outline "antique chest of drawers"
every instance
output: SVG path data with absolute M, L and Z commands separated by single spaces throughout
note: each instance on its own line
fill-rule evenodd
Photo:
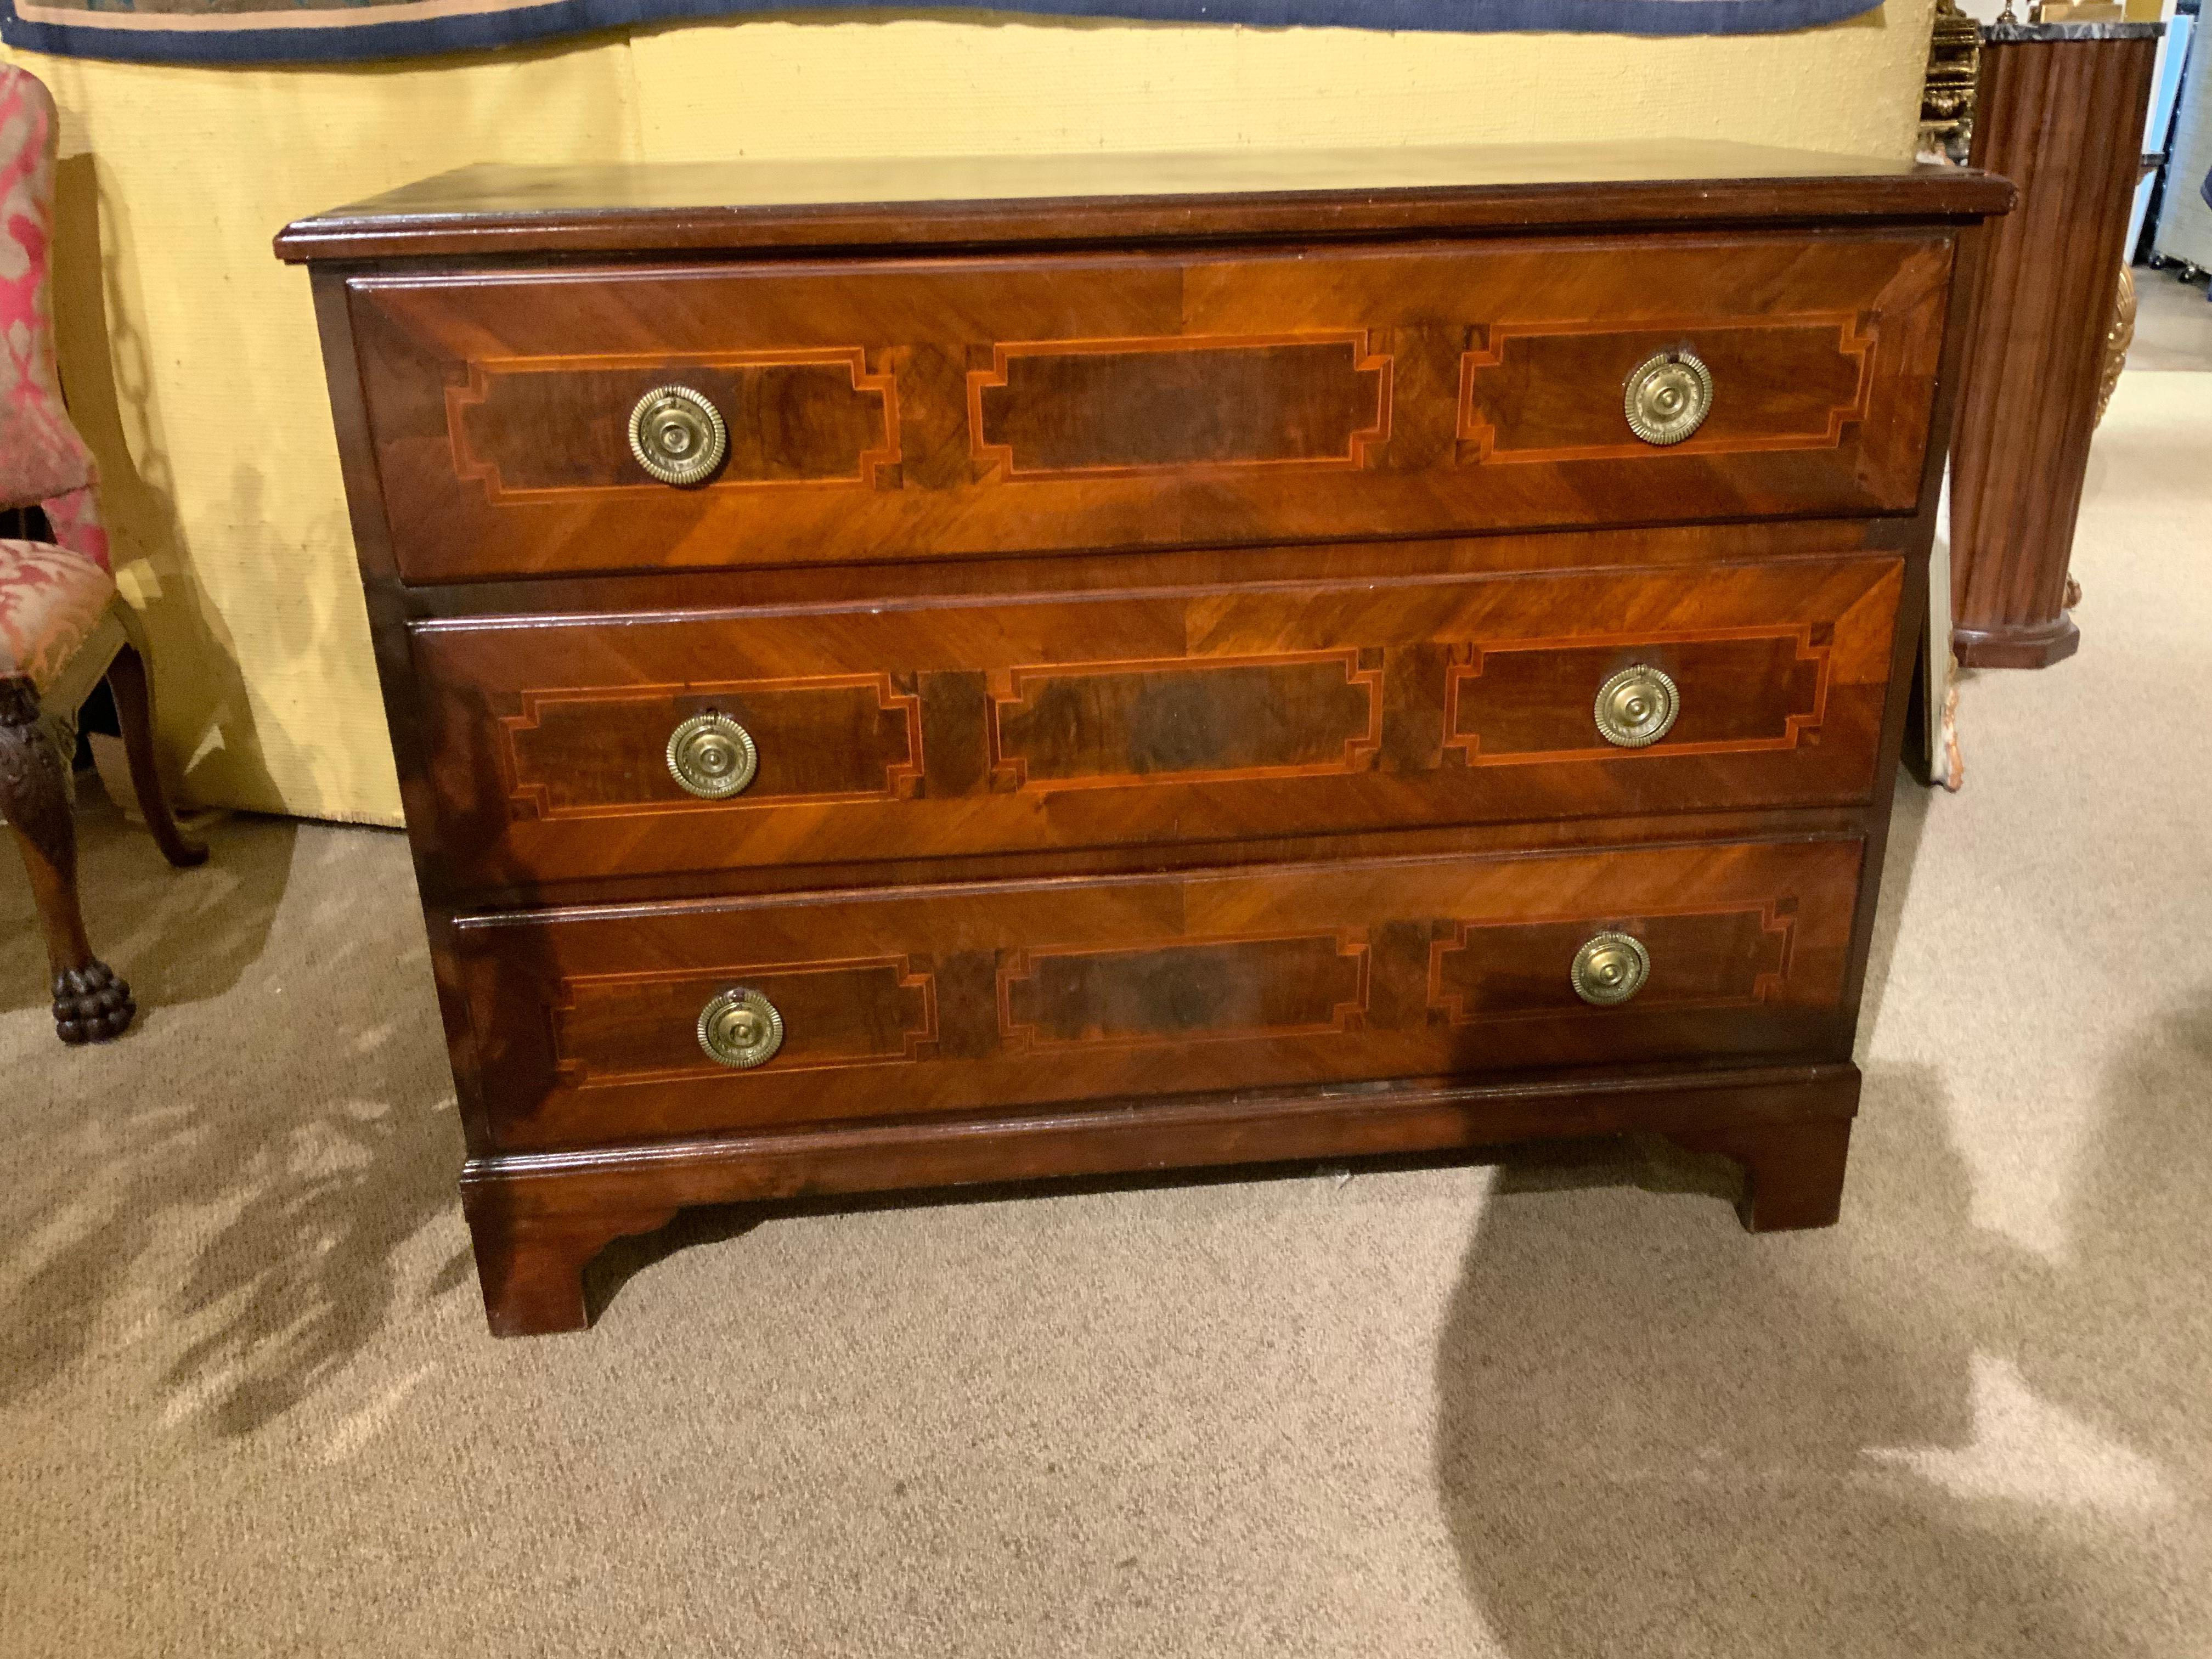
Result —
M 507 1334 L 580 1327 L 588 1259 L 692 1203 L 1484 1146 L 1532 1137 L 1654 1132 L 1741 1161 L 1754 1229 L 1832 1221 L 1859 1083 L 1850 1058 L 1948 423 L 1957 276 L 2010 186 L 1982 174 L 1717 146 L 664 168 L 469 169 L 287 228 L 279 253 L 310 263 L 337 428 L 470 1155 L 460 1179 L 492 1328 Z

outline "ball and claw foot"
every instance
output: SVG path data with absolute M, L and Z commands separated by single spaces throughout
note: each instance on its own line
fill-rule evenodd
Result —
M 121 1036 L 131 1024 L 137 1011 L 128 984 L 97 959 L 82 969 L 57 974 L 52 983 L 52 1010 L 60 1040 L 72 1045 L 108 1041 Z

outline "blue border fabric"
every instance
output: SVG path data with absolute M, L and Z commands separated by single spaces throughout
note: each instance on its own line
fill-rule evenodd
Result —
M 1881 0 L 557 0 L 544 4 L 489 4 L 483 9 L 424 18 L 376 21 L 380 6 L 339 3 L 262 13 L 172 11 L 138 13 L 127 1 L 100 0 L 82 12 L 86 23 L 25 20 L 12 0 L 0 0 L 0 39 L 10 46 L 56 55 L 157 63 L 260 64 L 377 60 L 482 51 L 564 36 L 642 27 L 663 21 L 811 9 L 963 10 L 1138 21 L 1437 32 L 1547 31 L 1662 35 L 1771 33 L 1837 21 L 1875 9 Z M 174 27 L 102 27 L 95 20 L 119 10 L 148 21 L 175 19 Z M 321 19 L 317 25 L 246 27 L 246 19 L 296 17 L 304 12 Z M 239 27 L 209 27 L 215 18 Z

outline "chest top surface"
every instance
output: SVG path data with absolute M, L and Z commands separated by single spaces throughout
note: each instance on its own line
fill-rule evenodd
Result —
M 295 222 L 276 238 L 278 256 L 293 262 L 629 252 L 732 252 L 1002 248 L 1089 243 L 1323 238 L 1409 233 L 1480 234 L 1726 224 L 1971 220 L 2004 211 L 2013 198 L 2008 181 L 1972 170 L 1715 142 L 1659 143 L 741 161 L 676 165 L 470 166 Z

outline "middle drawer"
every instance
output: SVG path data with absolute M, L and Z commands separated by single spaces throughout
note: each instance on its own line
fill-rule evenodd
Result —
M 1904 564 L 1884 553 L 1755 564 L 1192 587 L 1048 598 L 985 596 L 719 611 L 428 621 L 413 635 L 440 841 L 456 882 L 493 886 L 635 875 L 1670 811 L 1857 803 L 1871 794 Z

